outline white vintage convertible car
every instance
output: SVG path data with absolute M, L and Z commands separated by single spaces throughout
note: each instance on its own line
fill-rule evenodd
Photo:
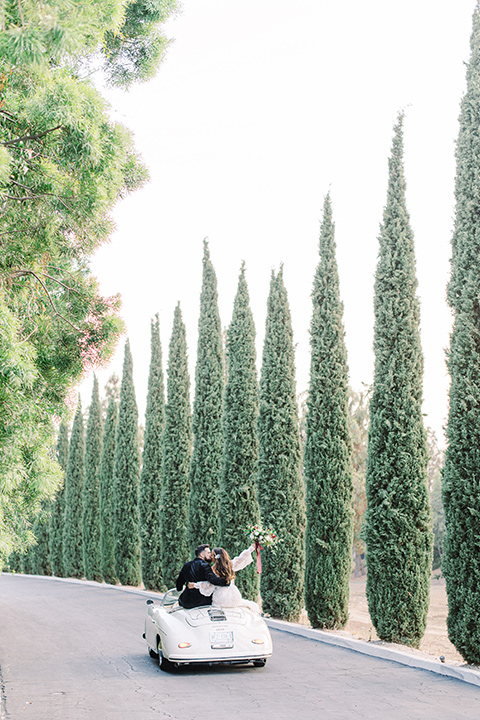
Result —
M 158 604 L 151 600 L 147 600 L 147 613 L 144 636 L 151 656 L 159 660 L 160 667 L 164 670 L 170 670 L 181 665 L 193 663 L 215 663 L 244 664 L 252 662 L 255 667 L 263 667 L 272 653 L 272 643 L 269 630 L 263 618 L 248 608 L 242 607 L 223 608 L 215 606 L 203 606 L 185 610 L 177 602 L 179 594 L 176 590 L 169 590 Z

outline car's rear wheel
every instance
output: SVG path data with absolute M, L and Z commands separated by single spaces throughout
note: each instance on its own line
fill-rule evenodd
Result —
M 160 659 L 159 658 L 159 653 L 154 650 L 155 649 L 149 648 L 149 653 L 150 657 L 156 660 Z
M 168 672 L 172 672 L 175 668 L 175 664 L 169 660 L 161 654 L 159 660 L 159 665 L 162 670 Z
M 263 659 L 258 659 L 253 661 L 253 665 L 256 667 L 264 667 L 266 663 L 266 658 L 261 658 Z

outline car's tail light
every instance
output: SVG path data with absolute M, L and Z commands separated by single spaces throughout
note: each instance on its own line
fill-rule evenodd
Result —
M 265 643 L 263 639 L 254 639 L 253 638 L 252 643 L 260 645 Z
M 183 642 L 178 644 L 178 647 L 182 649 L 187 648 L 191 646 L 191 644 L 187 642 Z

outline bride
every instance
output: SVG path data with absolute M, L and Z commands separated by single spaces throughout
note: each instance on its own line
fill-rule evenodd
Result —
M 227 551 L 222 548 L 213 548 L 214 561 L 212 568 L 213 572 L 231 583 L 225 587 L 215 586 L 207 581 L 201 581 L 191 584 L 196 588 L 205 596 L 213 595 L 212 600 L 212 605 L 227 607 L 246 607 L 257 613 L 260 613 L 260 606 L 255 602 L 242 598 L 241 594 L 234 582 L 235 573 L 253 562 L 252 554 L 254 550 L 254 546 L 252 545 L 235 558 L 231 559 Z

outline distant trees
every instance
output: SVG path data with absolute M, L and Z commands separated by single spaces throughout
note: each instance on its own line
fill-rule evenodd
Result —
M 366 466 L 368 442 L 369 416 L 369 392 L 368 388 L 358 393 L 350 387 L 349 396 L 349 417 L 350 433 L 352 441 L 352 449 L 353 489 L 352 504 L 354 516 L 353 525 L 353 553 L 354 571 L 355 577 L 363 574 L 366 568 L 365 555 L 366 548 L 363 536 L 363 524 L 367 505 L 366 494 Z
M 207 244 L 204 240 L 202 289 L 200 299 L 200 310 L 195 378 L 195 395 L 193 413 L 193 432 L 194 440 L 190 471 L 189 522 L 189 542 L 192 549 L 201 543 L 211 543 L 217 535 L 218 527 L 218 497 L 221 475 L 223 442 L 222 431 L 222 406 L 224 387 L 224 360 L 222 331 L 218 307 L 217 280 Z
M 121 584 L 137 586 L 141 583 L 138 496 L 140 469 L 140 456 L 138 444 L 138 413 L 133 382 L 133 363 L 128 339 L 125 344 L 125 348 L 114 461 L 114 514 L 113 512 L 115 574 Z
M 477 3 L 473 17 L 470 61 L 467 67 L 467 90 L 461 104 L 459 133 L 456 150 L 457 167 L 455 191 L 456 201 L 454 233 L 452 239 L 451 277 L 448 287 L 448 300 L 453 312 L 454 321 L 448 357 L 448 366 L 451 378 L 449 411 L 447 433 L 448 444 L 443 475 L 443 497 L 445 512 L 445 553 L 442 566 L 445 577 L 449 604 L 448 627 L 449 638 L 468 663 L 480 664 L 480 588 L 479 535 L 480 501 L 479 482 L 480 454 L 480 200 L 478 186 L 480 167 L 480 148 L 478 140 L 478 129 L 480 121 L 480 8 Z
M 427 485 L 427 448 L 422 413 L 423 358 L 420 343 L 419 316 L 413 235 L 405 202 L 405 184 L 403 164 L 403 115 L 396 123 L 389 165 L 388 195 L 379 236 L 380 249 L 375 282 L 375 328 L 374 335 L 375 369 L 371 402 L 367 468 L 367 506 L 365 532 L 367 548 L 367 594 L 370 616 L 381 640 L 417 646 L 424 633 L 428 608 L 432 557 L 431 519 Z
M 305 557 L 305 502 L 304 483 L 301 474 L 301 455 L 296 396 L 293 339 L 290 313 L 286 291 L 283 280 L 283 268 L 276 274 L 272 273 L 267 304 L 267 314 L 260 384 L 260 396 L 258 426 L 259 456 L 257 487 L 260 510 L 266 524 L 273 527 L 281 540 L 281 550 L 264 552 L 261 592 L 264 611 L 282 619 L 297 620 L 303 606 Z
M 67 466 L 69 446 L 68 433 L 68 425 L 66 420 L 62 420 L 59 427 L 56 449 L 56 459 L 62 471 L 62 482 L 56 497 L 52 505 L 51 511 L 49 533 L 49 541 L 50 561 L 53 574 L 58 577 L 64 577 L 63 552 L 63 535 L 65 508 L 65 475 Z
M 256 428 L 258 413 L 258 385 L 256 367 L 255 330 L 245 275 L 245 265 L 242 263 L 231 322 L 227 334 L 227 382 L 225 390 L 223 416 L 223 458 L 219 502 L 219 527 L 220 543 L 233 557 L 246 548 L 248 541 L 245 534 L 246 528 L 260 521 L 255 484 L 258 462 L 258 442 Z M 259 592 L 259 581 L 255 564 L 250 564 L 237 576 L 236 583 L 244 597 L 256 600 Z
M 160 518 L 162 455 L 163 432 L 165 421 L 165 405 L 161 347 L 159 331 L 159 319 L 157 315 L 151 325 L 151 355 L 146 412 L 145 435 L 143 454 L 143 464 L 140 483 L 139 505 L 142 577 L 145 587 L 156 590 L 162 589 L 162 568 Z
M 445 452 L 439 448 L 436 436 L 431 428 L 427 428 L 427 444 L 429 459 L 427 468 L 428 482 L 432 512 L 433 532 L 434 539 L 433 556 L 433 570 L 438 569 L 442 567 L 444 552 L 445 526 L 445 515 L 442 498 L 442 473 L 445 462 Z
M 345 625 L 348 618 L 349 583 L 352 560 L 352 448 L 349 424 L 348 401 L 348 374 L 343 322 L 343 305 L 340 299 L 331 203 L 328 194 L 325 199 L 319 246 L 320 258 L 315 275 L 312 294 L 313 310 L 310 333 L 311 358 L 309 392 L 307 402 L 305 461 L 305 478 L 307 502 L 305 601 L 310 622 L 315 627 L 337 628 Z

